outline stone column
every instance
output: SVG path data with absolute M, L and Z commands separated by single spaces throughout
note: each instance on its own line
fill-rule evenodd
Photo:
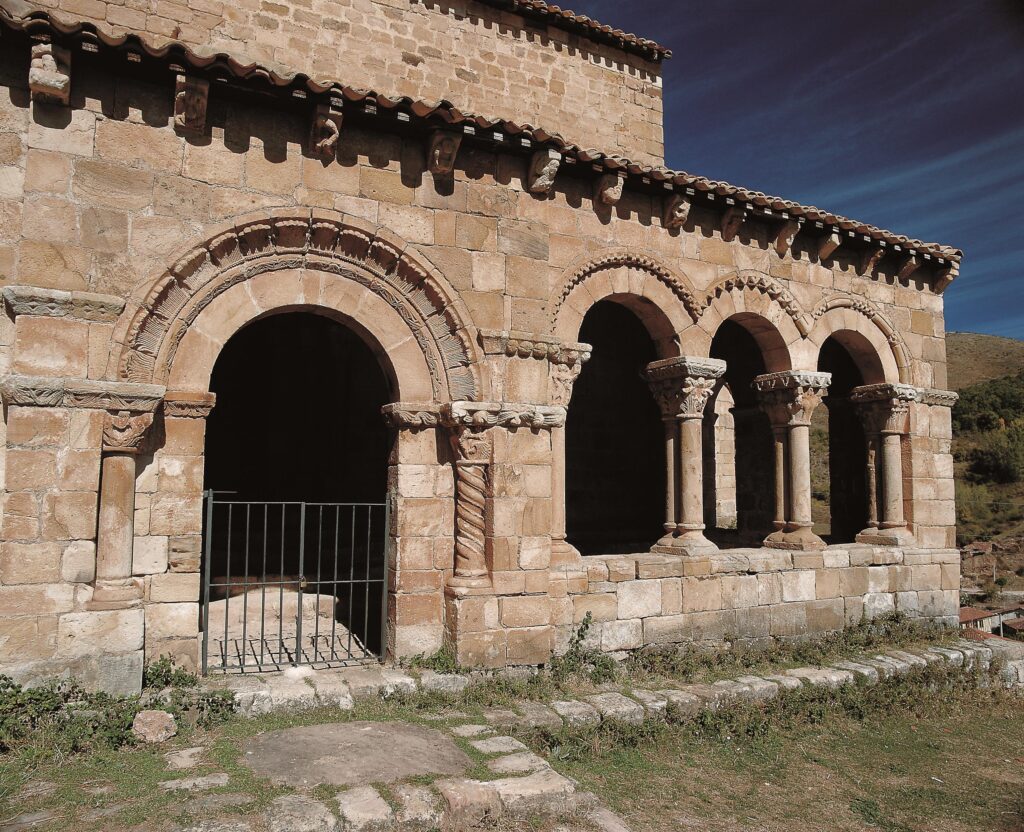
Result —
M 90 609 L 116 609 L 139 605 L 142 596 L 141 584 L 132 579 L 132 561 L 134 534 L 136 459 L 145 435 L 153 420 L 153 414 L 122 410 L 107 412 L 104 420 L 97 542 L 97 562 L 95 590 L 90 605 Z
M 910 404 L 918 400 L 919 391 L 911 385 L 897 384 L 875 384 L 855 388 L 851 393 L 851 400 L 857 407 L 862 419 L 868 444 L 868 485 L 869 516 L 868 527 L 856 537 L 857 542 L 879 545 L 904 545 L 913 541 L 913 536 L 906 523 L 903 506 L 902 441 L 908 430 L 908 419 Z
M 456 478 L 455 482 L 456 504 L 454 577 L 450 582 L 450 586 L 481 587 L 489 585 L 486 557 L 486 518 L 489 482 L 489 468 L 493 448 L 491 436 L 461 425 L 456 427 L 449 438 L 455 454 Z
M 675 520 L 675 534 L 664 537 L 655 545 L 655 550 L 694 555 L 718 549 L 704 536 L 703 485 L 703 440 L 702 421 L 705 406 L 710 398 L 717 380 L 725 373 L 725 361 L 707 358 L 680 357 L 654 362 L 647 366 L 646 375 L 667 424 L 675 423 L 676 438 L 673 443 L 666 431 L 666 470 L 667 508 L 666 531 Z M 675 493 L 676 479 L 679 490 Z
M 764 542 L 767 547 L 791 549 L 822 549 L 826 545 L 812 530 L 809 433 L 811 417 L 831 381 L 831 373 L 785 371 L 758 376 L 753 385 L 761 395 L 761 405 L 769 417 L 775 439 L 776 501 L 776 526 L 780 522 L 779 509 L 785 509 L 784 528 L 772 532 Z
M 566 520 L 566 446 L 565 423 L 551 429 L 552 455 L 552 509 L 551 566 L 560 566 L 578 562 L 581 556 L 578 550 L 567 541 Z M 572 351 L 568 353 L 565 361 L 561 360 L 562 352 L 558 353 L 558 361 L 552 361 L 550 367 L 550 396 L 552 405 L 567 408 L 571 399 L 573 386 L 581 371 L 584 362 L 589 356 L 589 352 Z

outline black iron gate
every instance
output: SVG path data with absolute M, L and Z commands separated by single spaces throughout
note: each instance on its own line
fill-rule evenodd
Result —
M 386 503 L 253 502 L 233 499 L 218 491 L 205 493 L 202 613 L 202 673 L 277 670 L 291 665 L 336 666 L 380 659 L 386 631 L 387 550 L 389 509 Z

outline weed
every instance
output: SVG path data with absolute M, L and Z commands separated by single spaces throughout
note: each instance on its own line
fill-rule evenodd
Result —
M 567 650 L 563 655 L 553 657 L 549 665 L 549 672 L 556 683 L 562 683 L 574 676 L 584 675 L 597 685 L 615 678 L 617 668 L 613 659 L 607 655 L 585 646 L 586 637 L 593 623 L 593 614 L 589 610 L 571 636 Z

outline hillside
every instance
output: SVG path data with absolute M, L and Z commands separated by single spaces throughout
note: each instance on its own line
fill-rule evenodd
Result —
M 947 336 L 948 382 L 949 389 L 958 390 L 976 383 L 1024 371 L 1024 341 L 1015 339 L 974 333 L 950 332 Z

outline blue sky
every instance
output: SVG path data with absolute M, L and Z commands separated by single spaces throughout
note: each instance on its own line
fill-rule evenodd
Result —
M 1024 338 L 1024 197 L 1016 192 L 1024 183 L 1024 4 L 1019 0 L 871 0 L 845 4 L 806 0 L 704 0 L 574 0 L 566 3 L 576 11 L 672 47 L 675 56 L 664 64 L 667 164 L 674 167 L 814 205 L 917 238 L 957 246 L 966 252 L 959 279 L 946 293 L 946 328 Z

